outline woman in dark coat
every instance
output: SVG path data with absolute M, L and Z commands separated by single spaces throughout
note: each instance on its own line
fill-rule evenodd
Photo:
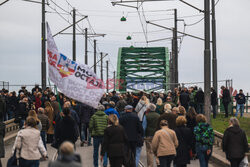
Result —
M 188 128 L 190 128 L 192 132 L 192 152 L 190 156 L 192 156 L 193 159 L 195 159 L 196 152 L 195 147 L 195 136 L 193 132 L 194 132 L 194 127 L 197 126 L 196 118 L 197 114 L 194 107 L 190 107 L 188 112 L 187 113 L 186 118 L 187 120 L 187 124 L 186 124 Z
M 174 160 L 174 165 L 175 163 L 176 167 L 186 167 L 188 163 L 189 165 L 190 163 L 190 157 L 189 152 L 191 148 L 192 142 L 192 133 L 190 129 L 185 126 L 185 125 L 187 121 L 185 117 L 183 116 L 178 116 L 176 120 L 176 124 L 177 128 L 175 130 L 176 134 L 179 144 L 176 150 L 177 152 L 177 154 Z
M 125 152 L 125 143 L 127 143 L 127 139 L 125 131 L 122 126 L 119 125 L 119 122 L 117 116 L 114 114 L 110 114 L 108 117 L 109 126 L 105 129 L 104 133 L 104 137 L 101 153 L 102 158 L 107 152 L 107 156 L 108 155 L 111 167 L 122 167 L 123 161 L 124 161 L 123 157 Z
M 229 121 L 230 126 L 225 130 L 222 142 L 223 151 L 226 153 L 226 158 L 230 161 L 231 165 L 231 167 L 239 167 L 240 162 L 242 161 L 245 156 L 245 152 L 246 154 L 249 150 L 248 147 L 248 143 L 247 138 L 245 133 L 240 127 L 238 119 L 236 117 L 232 117 Z

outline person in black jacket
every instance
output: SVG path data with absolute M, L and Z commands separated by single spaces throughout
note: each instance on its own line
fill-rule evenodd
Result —
M 190 98 L 189 95 L 187 88 L 183 88 L 185 89 L 181 92 L 180 97 L 180 102 L 181 106 L 183 106 L 186 110 L 187 112 L 188 110 Z
M 70 109 L 68 108 L 63 108 L 63 117 L 57 121 L 55 129 L 55 134 L 56 146 L 58 146 L 58 147 L 65 141 L 69 141 L 74 144 L 77 140 L 79 136 L 78 128 L 76 123 L 74 119 L 71 117 L 70 113 Z
M 129 147 L 133 154 L 134 158 L 135 158 L 136 153 L 136 149 L 137 145 L 140 140 L 139 136 L 140 137 L 141 135 L 139 134 L 143 134 L 143 130 L 142 125 L 139 119 L 139 118 L 136 113 L 132 112 L 133 111 L 133 107 L 129 105 L 128 104 L 125 108 L 125 112 L 127 112 L 121 116 L 120 120 L 119 120 L 121 125 L 124 127 L 127 137 L 128 137 Z
M 202 89 L 203 88 L 199 88 L 195 96 L 195 100 L 197 103 L 197 108 L 196 112 L 199 114 L 204 114 L 204 109 L 203 111 L 204 103 L 204 93 Z
M 177 154 L 174 160 L 174 165 L 175 163 L 176 167 L 186 167 L 188 163 L 189 165 L 190 163 L 190 158 L 189 151 L 191 150 L 192 142 L 192 131 L 184 125 L 188 122 L 184 116 L 180 116 L 176 119 L 176 123 L 177 127 L 175 130 L 176 135 L 178 140 L 178 146 L 176 150 Z
M 127 137 L 125 131 L 123 127 L 119 125 L 119 121 L 116 115 L 114 114 L 110 114 L 108 117 L 108 122 L 109 126 L 105 129 L 104 134 L 104 138 L 101 150 L 101 161 L 106 152 L 109 158 L 110 164 L 111 167 L 122 167 L 125 152 L 124 148 L 126 143 L 127 143 Z
M 217 107 L 217 103 L 218 99 L 217 98 L 217 94 L 214 88 L 211 88 L 211 103 L 213 115 L 214 120 L 216 117 Z
M 228 106 L 231 101 L 231 98 L 229 90 L 223 86 L 221 88 L 223 92 L 222 97 L 222 101 L 225 111 L 225 116 L 227 119 L 228 115 Z
M 242 89 L 241 88 L 239 92 L 236 96 L 235 99 L 237 103 L 236 111 L 235 116 L 236 118 L 240 109 L 240 116 L 242 117 L 244 113 L 244 105 L 246 101 L 246 99 Z
M 226 158 L 230 161 L 231 165 L 231 167 L 239 167 L 240 162 L 242 161 L 245 155 L 249 150 L 248 147 L 248 143 L 247 138 L 245 133 L 240 127 L 238 119 L 236 117 L 232 117 L 229 121 L 230 126 L 225 130 L 224 135 L 222 140 L 222 144 L 223 150 L 226 154 Z
M 82 103 L 80 103 L 79 106 L 79 110 L 78 112 L 80 120 L 81 128 L 81 147 L 85 145 L 83 144 L 88 144 L 86 145 L 90 146 L 92 145 L 91 142 L 91 136 L 89 130 L 89 124 L 91 116 L 94 114 L 95 110 L 94 108 L 89 106 Z

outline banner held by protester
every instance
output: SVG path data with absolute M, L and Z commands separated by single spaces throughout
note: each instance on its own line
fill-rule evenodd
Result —
M 97 76 L 88 66 L 84 64 L 80 64 L 68 58 L 64 55 L 59 52 L 56 45 L 51 33 L 49 26 L 47 22 L 47 43 L 48 63 L 49 77 L 51 81 L 55 84 L 62 93 L 71 98 L 78 101 L 90 106 L 96 108 L 104 92 L 105 87 L 104 84 Z

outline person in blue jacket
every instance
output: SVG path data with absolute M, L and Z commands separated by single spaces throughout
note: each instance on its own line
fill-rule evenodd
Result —
M 113 105 L 109 103 L 105 105 L 106 110 L 104 111 L 106 115 L 115 114 L 118 118 L 119 120 L 120 116 L 119 113 L 111 106 Z

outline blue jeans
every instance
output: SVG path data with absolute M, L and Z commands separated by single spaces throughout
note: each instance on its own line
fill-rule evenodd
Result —
M 13 116 L 14 112 L 10 109 L 8 109 L 7 114 L 7 120 L 9 120 L 13 118 Z
M 91 136 L 89 132 L 89 129 L 87 128 L 89 128 L 87 123 L 85 124 L 86 123 L 82 123 L 81 126 L 81 141 L 84 142 L 82 141 L 87 141 L 87 136 L 88 138 L 88 144 L 91 144 Z
M 212 152 L 212 148 L 207 147 L 209 146 L 205 146 L 198 144 L 196 144 L 196 149 L 197 157 L 199 158 L 200 166 L 201 167 L 208 167 L 208 163 L 209 159 L 211 156 Z M 211 152 L 208 156 L 207 154 L 207 150 L 210 149 L 211 149 Z
M 19 161 L 19 166 L 22 167 L 39 167 L 39 160 L 26 160 L 22 158 L 20 158 Z
M 236 118 L 240 109 L 240 115 L 242 118 L 244 111 L 244 104 L 237 104 L 235 116 Z
M 93 145 L 94 149 L 93 156 L 94 163 L 94 167 L 98 167 L 99 153 L 99 146 L 102 144 L 103 140 L 103 136 L 96 136 L 94 137 L 93 138 Z M 105 156 L 103 158 L 103 166 L 107 166 L 108 162 L 107 157 L 107 153 L 105 153 Z
M 25 121 L 24 119 L 21 119 L 19 125 L 19 129 L 22 129 L 23 126 Z
M 41 137 L 45 148 L 47 151 L 46 142 L 46 132 L 45 131 L 41 131 L 40 134 Z
M 135 155 L 136 163 L 136 167 L 138 167 L 138 166 L 140 159 L 140 158 L 142 147 L 136 147 L 136 157 Z

